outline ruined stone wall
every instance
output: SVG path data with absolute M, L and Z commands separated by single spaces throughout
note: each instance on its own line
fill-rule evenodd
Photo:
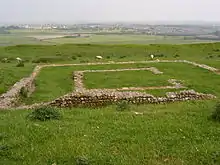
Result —
M 21 90 L 25 90 L 27 92 L 27 96 L 30 96 L 35 89 L 34 81 L 34 77 L 33 76 L 29 76 L 31 77 L 21 79 L 21 80 L 16 83 L 12 86 L 10 90 L 0 96 L 0 109 L 6 109 L 17 105 L 17 103 L 20 98 Z
M 77 93 L 73 93 L 66 95 L 51 102 L 49 105 L 52 106 L 64 108 L 70 107 L 98 107 L 113 104 L 117 102 L 119 102 L 123 100 L 127 101 L 128 103 L 137 104 L 158 104 L 179 101 L 196 100 L 213 99 L 216 97 L 215 96 L 208 94 L 206 94 L 198 93 L 192 90 L 186 90 L 188 91 L 172 92 L 168 92 L 165 97 L 155 97 L 152 95 L 147 94 L 139 92 L 124 92 L 112 91 L 92 92 L 80 93 L 82 94 Z
M 55 101 L 48 103 L 40 103 L 35 106 L 45 105 L 51 105 L 61 107 L 65 107 L 88 106 L 99 106 L 111 104 L 123 100 L 125 100 L 129 102 L 137 104 L 148 103 L 164 103 L 176 101 L 194 100 L 205 99 L 212 99 L 216 96 L 198 93 L 191 91 L 185 91 L 178 93 L 170 93 L 165 97 L 156 97 L 147 94 L 135 92 L 130 92 L 110 91 L 106 90 L 98 91 L 94 92 L 94 90 L 84 91 L 83 83 L 78 80 L 83 78 L 83 72 L 78 72 L 78 79 L 73 80 L 78 83 L 79 90 L 74 93 L 65 96 L 57 99 Z M 164 63 L 168 62 L 186 63 L 202 68 L 206 69 L 215 73 L 220 74 L 220 71 L 217 69 L 206 65 L 188 61 L 186 60 L 158 60 L 154 61 L 139 61 L 117 62 L 90 63 L 80 64 L 52 64 L 36 66 L 32 74 L 27 78 L 22 79 L 11 87 L 10 90 L 0 96 L 0 109 L 6 109 L 11 108 L 16 105 L 17 101 L 19 100 L 20 94 L 21 89 L 23 88 L 27 91 L 29 96 L 34 90 L 34 81 L 35 77 L 39 74 L 41 69 L 45 67 L 68 66 L 99 65 L 122 64 L 147 63 Z M 157 74 L 162 74 L 155 68 L 151 67 L 151 71 Z M 170 88 L 184 88 L 179 84 L 174 84 L 175 86 Z M 137 89 L 129 88 L 126 90 L 131 90 L 131 89 L 135 90 Z M 27 106 L 27 108 L 34 107 L 34 106 Z M 82 91 L 83 93 L 79 93 Z

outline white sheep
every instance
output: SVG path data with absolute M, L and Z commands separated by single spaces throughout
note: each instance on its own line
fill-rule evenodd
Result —
M 3 58 L 2 61 L 7 62 L 8 60 L 8 58 Z
M 154 55 L 153 54 L 151 55 L 150 56 L 152 60 L 154 59 Z
M 103 57 L 101 56 L 96 56 L 97 59 L 103 59 Z
M 18 61 L 22 61 L 22 59 L 18 57 L 15 59 Z

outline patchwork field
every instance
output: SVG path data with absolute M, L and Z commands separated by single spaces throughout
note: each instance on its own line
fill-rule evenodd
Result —
M 7 110 L 0 110 L 0 123 L 1 127 L 0 138 L 0 164 L 14 164 L 18 165 L 29 164 L 55 165 L 64 164 L 68 165 L 73 164 L 77 165 L 84 160 L 90 165 L 104 165 L 108 164 L 115 165 L 137 165 L 141 164 L 152 165 L 220 165 L 220 159 L 220 135 L 219 123 L 212 121 L 210 117 L 220 96 L 220 77 L 219 73 L 220 65 L 220 44 L 181 45 L 98 45 L 89 45 L 25 46 L 0 47 L 0 97 L 0 107 L 6 97 L 6 102 L 14 101 L 11 94 L 25 84 L 33 90 L 27 97 L 24 92 L 15 106 L 8 106 Z M 61 120 L 38 121 L 28 120 L 27 115 L 34 110 L 24 110 L 33 104 L 42 102 L 51 103 L 50 105 L 73 105 L 72 107 L 58 109 L 62 116 Z M 114 94 L 113 100 L 121 99 L 128 100 L 129 108 L 123 111 L 117 111 L 118 105 L 114 104 L 102 107 L 75 107 L 76 103 L 84 104 L 88 101 L 92 105 L 102 104 L 107 99 L 112 100 Z M 24 67 L 17 67 L 16 56 L 24 59 Z M 191 92 L 179 96 L 184 98 L 177 98 L 181 90 L 192 90 L 203 94 Z M 136 104 L 129 98 L 135 96 L 140 102 L 150 99 L 142 104 Z M 23 78 L 30 76 L 19 83 L 13 87 L 13 84 Z M 96 59 L 96 55 L 101 55 L 103 59 Z M 155 59 L 149 59 L 151 54 L 155 55 Z M 2 94 L 8 91 L 13 91 L 7 95 Z M 171 96 L 167 96 L 167 92 L 173 92 Z M 3 63 L 5 57 L 9 60 Z M 60 104 L 60 100 L 66 103 Z M 72 95 L 64 95 L 68 93 Z

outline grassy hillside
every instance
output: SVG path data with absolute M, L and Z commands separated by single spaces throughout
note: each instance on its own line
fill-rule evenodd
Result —
M 7 86 L 11 86 L 16 81 L 23 77 L 24 75 L 20 73 L 23 68 L 18 68 L 14 67 L 16 64 L 15 58 L 19 57 L 26 61 L 25 66 L 26 70 L 30 72 L 33 67 L 34 66 L 39 63 L 75 63 L 96 62 L 100 62 L 95 59 L 95 56 L 99 55 L 103 56 L 103 61 L 130 61 L 149 60 L 149 55 L 153 54 L 159 59 L 182 59 L 189 60 L 211 65 L 215 67 L 220 68 L 220 43 L 216 43 L 212 44 L 206 44 L 184 45 L 56 45 L 52 46 L 50 45 L 46 46 L 34 45 L 24 45 L 5 47 L 0 47 L 0 62 L 4 58 L 8 58 L 11 64 L 5 64 L 1 63 L 0 68 L 1 68 L 0 77 L 4 77 L 4 81 L 0 81 L 1 88 L 6 86 L 7 77 L 3 75 L 3 68 L 8 68 L 11 72 L 16 71 L 13 73 L 20 72 L 16 74 L 16 78 L 11 81 L 7 81 Z M 5 92 L 5 90 L 1 89 L 0 93 Z M 4 74 L 8 74 L 4 70 Z
M 60 121 L 39 122 L 28 121 L 25 116 L 30 112 L 26 111 L 10 111 L 0 112 L 1 136 L 0 164 L 9 165 L 31 165 L 50 165 L 54 164 L 61 165 L 76 165 L 76 160 L 84 156 L 89 162 L 90 165 L 143 165 L 219 165 L 220 161 L 219 153 L 220 143 L 219 135 L 220 133 L 219 124 L 211 121 L 207 119 L 211 112 L 214 102 L 210 101 L 200 102 L 177 103 L 165 105 L 132 106 L 131 111 L 122 112 L 116 112 L 114 106 L 96 110 L 82 109 L 62 110 L 64 117 Z M 143 112 L 145 115 L 135 115 L 132 111 Z
M 7 57 L 12 57 L 18 56 L 27 60 L 31 62 L 57 62 L 68 61 L 76 63 L 76 62 L 91 61 L 95 61 L 95 56 L 100 55 L 104 56 L 104 61 L 117 60 L 123 61 L 134 60 L 145 60 L 149 59 L 149 55 L 152 54 L 156 55 L 156 58 L 163 59 L 184 59 L 204 62 L 211 63 L 216 66 L 219 64 L 220 54 L 220 43 L 216 43 L 210 44 L 181 45 L 89 45 L 91 44 L 83 45 L 52 45 L 45 46 L 35 45 L 23 45 L 7 47 L 0 47 L 0 58 Z
M 82 165 L 76 162 L 81 158 L 87 159 L 89 165 L 220 165 L 220 124 L 209 119 L 220 95 L 220 76 L 211 72 L 188 64 L 176 63 L 153 63 L 151 64 L 99 65 L 89 66 L 55 67 L 44 68 L 35 81 L 37 89 L 31 97 L 25 100 L 26 104 L 52 100 L 74 89 L 72 74 L 74 70 L 95 70 L 125 68 L 138 68 L 154 66 L 164 73 L 163 75 L 153 75 L 148 70 L 147 77 L 145 73 L 134 71 L 111 73 L 87 73 L 85 81 L 88 87 L 112 87 L 126 85 L 143 85 L 148 83 L 155 85 L 170 78 L 181 79 L 186 87 L 201 92 L 217 95 L 218 99 L 208 101 L 191 101 L 158 105 L 145 105 L 137 106 L 133 105 L 128 109 L 122 112 L 116 111 L 116 105 L 96 109 L 82 108 L 63 109 L 59 111 L 64 116 L 59 120 L 55 120 L 42 122 L 29 120 L 26 116 L 32 111 L 24 110 L 14 110 L 0 111 L 0 164 L 9 165 Z M 94 57 L 98 55 L 104 56 L 102 61 L 131 61 L 150 60 L 149 55 L 153 54 L 159 59 L 181 59 L 193 61 L 210 65 L 220 69 L 220 42 L 211 44 L 181 45 L 55 45 L 24 45 L 5 47 L 0 47 L 0 94 L 8 90 L 17 80 L 29 75 L 37 64 L 48 63 L 72 63 L 101 62 Z M 168 91 L 177 91 L 179 90 L 162 90 L 142 91 L 161 96 Z M 25 62 L 25 67 L 16 67 L 16 57 L 22 58 Z M 8 58 L 9 63 L 3 63 L 2 58 Z

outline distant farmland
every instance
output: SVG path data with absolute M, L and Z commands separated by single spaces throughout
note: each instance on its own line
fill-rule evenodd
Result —
M 203 39 L 196 39 L 192 36 L 160 36 L 141 34 L 124 34 L 122 33 L 118 34 L 114 34 L 108 33 L 110 34 L 105 34 L 99 33 L 95 34 L 87 33 L 89 34 L 84 33 L 80 34 L 74 32 L 64 31 L 38 31 L 34 30 L 32 31 L 28 30 L 30 31 L 10 31 L 10 34 L 1 34 L 0 37 L 0 46 L 18 45 L 23 44 L 39 44 L 43 45 L 54 44 L 184 44 L 199 43 L 203 43 L 218 42 L 218 41 L 210 39 L 211 40 Z
M 119 35 L 113 34 L 115 35 L 91 35 L 91 37 L 87 38 L 64 38 L 66 37 L 58 38 L 53 38 L 43 40 L 51 43 L 64 44 L 68 43 L 81 44 L 93 43 L 96 44 L 182 44 L 199 43 L 215 42 L 217 41 L 207 40 L 192 39 L 184 38 L 184 36 L 169 36 L 163 37 L 165 36 L 143 35 Z

